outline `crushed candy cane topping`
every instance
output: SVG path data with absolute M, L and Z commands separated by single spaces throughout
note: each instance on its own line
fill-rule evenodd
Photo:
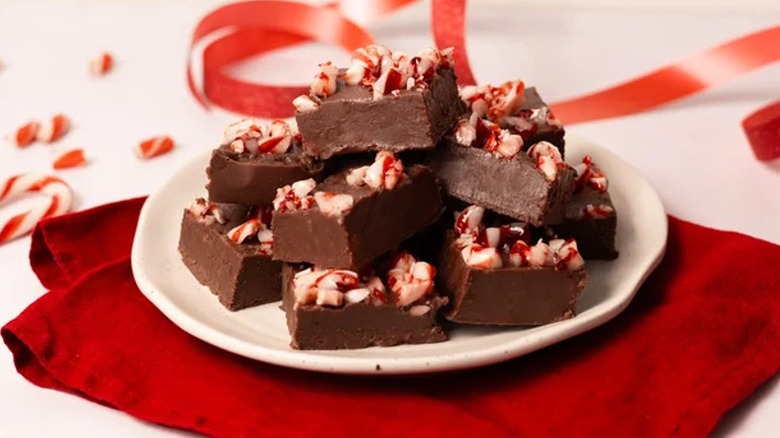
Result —
M 374 163 L 368 166 L 364 166 L 352 169 L 347 173 L 346 178 L 348 184 L 357 187 L 366 185 L 376 190 L 392 190 L 403 178 L 404 167 L 402 161 L 395 156 L 392 152 L 384 151 L 380 151 L 376 156 Z
M 318 192 L 314 193 L 314 200 L 317 206 L 323 214 L 330 216 L 340 216 L 345 214 L 351 210 L 354 205 L 354 199 L 351 195 L 326 192 Z
M 503 128 L 507 128 L 520 135 L 526 140 L 536 133 L 543 126 L 554 130 L 561 129 L 562 125 L 549 108 L 545 106 L 531 109 L 523 109 L 525 86 L 523 82 L 518 80 L 506 82 L 498 86 L 487 84 L 476 86 L 465 86 L 460 89 L 461 98 L 467 105 L 470 110 L 481 118 L 487 119 Z
M 423 300 L 433 292 L 436 272 L 435 268 L 430 264 L 426 262 L 416 260 L 412 255 L 407 252 L 402 252 L 396 256 L 387 275 L 387 281 L 390 291 L 395 295 L 395 302 L 398 307 L 408 306 Z M 422 311 L 419 308 L 416 312 Z
M 567 165 L 564 161 L 558 148 L 552 144 L 546 141 L 542 141 L 533 145 L 527 152 L 528 156 L 535 162 L 538 170 L 543 173 L 548 181 L 553 181 L 557 178 L 558 170 L 567 168 Z
M 210 203 L 204 198 L 197 198 L 186 210 L 195 217 L 199 221 L 207 225 L 211 225 L 215 222 L 222 224 L 226 222 L 216 205 Z
M 523 139 L 520 135 L 514 134 L 494 123 L 479 117 L 477 113 L 472 113 L 468 120 L 462 118 L 457 124 L 454 131 L 454 139 L 460 145 L 466 147 L 474 147 L 481 148 L 491 153 L 497 157 L 509 159 L 514 158 L 521 150 L 523 146 Z
M 254 210 L 253 217 L 228 231 L 227 236 L 230 240 L 237 244 L 248 243 L 254 243 L 259 244 L 257 251 L 259 255 L 269 256 L 273 255 L 273 249 L 274 243 L 273 234 L 270 228 L 272 212 L 271 208 L 259 208 Z
M 582 208 L 581 213 L 582 218 L 587 219 L 597 219 L 606 218 L 612 216 L 615 212 L 613 207 L 608 205 L 599 205 L 587 204 Z
M 293 290 L 296 305 L 316 304 L 322 306 L 340 307 L 346 303 L 355 303 L 364 302 L 371 305 L 380 305 L 388 302 L 386 287 L 377 276 L 371 276 L 364 280 L 355 272 L 347 270 L 333 269 L 320 269 L 312 267 L 299 272 L 293 277 Z
M 423 90 L 428 88 L 433 77 L 441 69 L 454 67 L 453 48 L 439 50 L 431 48 L 423 49 L 415 56 L 409 56 L 401 52 L 393 52 L 385 46 L 373 44 L 354 50 L 349 68 L 341 72 L 330 62 L 320 64 L 320 71 L 311 84 L 308 96 L 303 95 L 293 100 L 293 105 L 300 114 L 317 110 L 321 103 L 320 99 L 333 95 L 338 87 L 338 75 L 349 85 L 360 85 L 371 89 L 373 99 L 381 99 L 387 96 L 398 96 L 402 90 Z
M 289 124 L 282 120 L 273 120 L 269 124 L 265 124 L 256 119 L 247 118 L 229 125 L 225 130 L 222 144 L 229 146 L 234 154 L 252 154 L 265 153 L 282 154 L 287 152 L 294 140 L 299 141 L 299 136 Z
M 608 184 L 606 177 L 603 171 L 594 164 L 590 156 L 585 156 L 580 164 L 574 166 L 578 176 L 574 183 L 575 191 L 581 190 L 586 186 L 603 193 L 607 190 Z
M 276 195 L 273 201 L 274 211 L 283 213 L 288 211 L 303 210 L 308 209 L 313 207 L 315 203 L 314 197 L 310 195 L 316 186 L 315 180 L 311 178 L 297 181 L 292 184 L 277 189 Z
M 578 252 L 576 242 L 572 240 L 565 241 L 560 239 L 552 240 L 547 244 L 541 241 L 534 245 L 530 245 L 530 230 L 527 224 L 518 222 L 495 227 L 486 227 L 481 223 L 486 209 L 473 205 L 466 208 L 456 216 L 454 230 L 458 236 L 454 243 L 461 252 L 464 262 L 473 268 L 480 269 L 496 269 L 506 265 L 516 267 L 553 267 L 559 270 L 574 271 L 582 268 L 584 262 Z

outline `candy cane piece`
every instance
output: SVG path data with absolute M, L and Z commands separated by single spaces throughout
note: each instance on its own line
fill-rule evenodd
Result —
M 48 196 L 48 202 L 12 217 L 0 225 L 0 243 L 4 243 L 29 233 L 39 221 L 45 219 L 61 215 L 70 210 L 73 200 L 73 194 L 71 189 L 63 180 L 54 176 L 35 174 L 20 174 L 7 179 L 0 186 L 0 205 L 30 193 L 40 193 Z
M 158 136 L 141 142 L 136 148 L 136 153 L 140 158 L 147 159 L 161 155 L 168 152 L 173 149 L 174 145 L 173 140 L 168 136 Z
M 18 147 L 22 148 L 30 145 L 35 140 L 41 125 L 35 121 L 31 121 L 19 127 L 9 138 L 10 141 Z
M 54 160 L 53 165 L 53 169 L 64 169 L 84 165 L 86 161 L 83 150 L 79 148 L 64 152 L 60 155 Z
M 107 74 L 113 67 L 113 58 L 111 54 L 107 52 L 103 52 L 97 57 L 92 60 L 90 64 L 90 70 L 93 75 L 98 76 L 103 76 Z
M 57 114 L 49 120 L 41 124 L 36 136 L 37 140 L 48 143 L 56 141 L 66 134 L 70 127 L 70 121 L 67 116 L 61 114 Z

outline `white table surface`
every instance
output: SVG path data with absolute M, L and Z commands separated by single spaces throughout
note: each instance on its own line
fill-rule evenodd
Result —
M 74 2 L 1 0 L 0 11 L 0 91 L 0 130 L 4 135 L 26 120 L 62 111 L 72 117 L 75 129 L 56 147 L 37 145 L 23 151 L 0 142 L 0 178 L 24 171 L 48 172 L 54 148 L 84 147 L 91 162 L 87 167 L 59 172 L 75 189 L 79 209 L 151 192 L 192 155 L 215 145 L 225 124 L 237 118 L 233 114 L 203 111 L 187 92 L 183 71 L 189 35 L 197 19 L 218 1 Z M 780 10 L 693 10 L 588 8 L 493 5 L 481 3 L 470 7 L 468 41 L 475 72 L 479 80 L 495 82 L 518 77 L 538 86 L 546 100 L 564 98 L 608 85 L 735 36 L 780 22 Z M 780 186 L 780 163 L 762 164 L 754 160 L 738 123 L 742 116 L 761 105 L 780 97 L 780 64 L 745 77 L 729 85 L 657 112 L 568 128 L 572 134 L 587 137 L 615 151 L 639 169 L 654 183 L 670 213 L 705 225 L 736 230 L 780 244 L 780 204 L 776 191 Z M 0 347 L 0 437 L 35 436 L 173 436 L 182 434 L 135 420 L 129 416 L 70 395 L 35 387 L 15 372 L 9 351 Z M 27 263 L 28 237 L 0 247 L 0 323 L 5 323 L 45 292 Z M 725 418 L 715 436 L 775 436 L 780 428 L 780 380 L 776 376 Z M 328 47 L 311 46 L 280 53 L 242 69 L 238 72 L 260 80 L 307 82 L 317 60 L 345 61 L 349 55 Z M 408 52 L 431 44 L 426 5 L 419 5 L 370 27 L 378 41 Z M 170 134 L 179 142 L 175 152 L 147 163 L 136 159 L 130 150 L 139 140 L 158 134 Z M 98 80 L 87 75 L 87 61 L 103 48 L 114 52 L 118 65 L 110 76 Z M 19 209 L 18 205 L 0 211 L 0 219 Z

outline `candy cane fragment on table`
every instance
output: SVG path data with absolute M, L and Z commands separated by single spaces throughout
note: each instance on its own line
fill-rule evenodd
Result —
M 18 147 L 22 148 L 30 145 L 36 140 L 40 127 L 40 123 L 36 121 L 30 121 L 17 128 L 12 134 L 7 137 L 9 141 Z
M 90 63 L 90 71 L 93 75 L 98 76 L 104 76 L 109 73 L 112 69 L 114 64 L 113 56 L 107 52 L 103 52 L 93 59 Z
M 55 169 L 63 169 L 81 166 L 87 163 L 84 154 L 83 149 L 79 148 L 75 148 L 64 152 L 56 157 L 51 166 Z
M 145 140 L 138 144 L 136 148 L 136 152 L 139 157 L 143 159 L 150 159 L 168 152 L 172 150 L 174 146 L 173 140 L 168 136 L 159 136 Z
M 37 131 L 36 138 L 39 141 L 47 143 L 55 142 L 65 135 L 70 130 L 70 121 L 68 117 L 63 114 L 56 114 L 48 120 L 41 123 Z
M 69 212 L 73 202 L 73 194 L 71 188 L 61 179 L 55 176 L 36 174 L 20 174 L 4 180 L 0 186 L 0 206 L 29 194 L 40 194 L 48 196 L 48 200 L 29 210 L 13 216 L 4 222 L 0 224 L 0 244 L 4 243 L 22 236 L 30 232 L 40 220 L 51 218 Z

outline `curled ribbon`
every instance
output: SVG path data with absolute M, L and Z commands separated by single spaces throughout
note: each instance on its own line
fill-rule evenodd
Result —
M 263 117 L 285 117 L 292 114 L 291 100 L 306 91 L 306 87 L 249 83 L 229 76 L 224 70 L 229 65 L 270 51 L 312 40 L 329 43 L 350 51 L 373 42 L 371 35 L 355 22 L 368 22 L 409 4 L 415 0 L 351 0 L 324 6 L 312 6 L 286 1 L 252 1 L 230 4 L 214 10 L 201 20 L 192 35 L 192 47 L 217 31 L 230 32 L 205 46 L 203 57 L 203 96 L 194 84 L 191 65 L 187 67 L 188 83 L 193 94 L 205 106 L 207 101 L 231 111 Z M 566 123 L 571 124 L 630 115 L 656 108 L 714 87 L 754 70 L 780 60 L 780 25 L 735 39 L 618 85 L 597 92 L 551 104 L 558 117 Z M 455 47 L 456 72 L 461 84 L 474 84 L 475 80 L 468 61 L 465 42 L 466 0 L 432 0 L 432 27 L 437 47 Z M 758 160 L 767 160 L 780 157 L 780 101 L 751 115 L 743 121 L 743 127 Z

